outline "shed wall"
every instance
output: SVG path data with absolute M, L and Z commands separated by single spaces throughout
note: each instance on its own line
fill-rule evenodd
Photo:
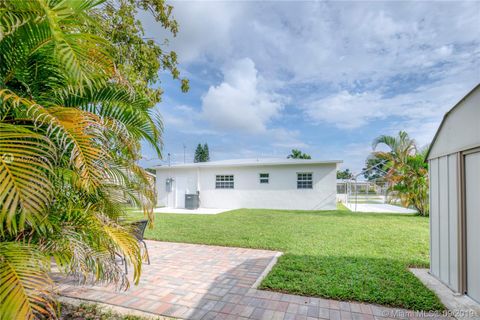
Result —
M 444 120 L 433 144 L 429 153 L 429 159 L 431 159 L 480 146 L 480 88 L 472 92 L 467 98 L 459 103 L 456 107 L 451 110 Z
M 430 272 L 454 291 L 459 291 L 459 254 L 458 250 L 459 240 L 459 192 L 458 180 L 459 176 L 458 153 L 448 155 L 429 160 L 430 180 L 430 218 L 431 240 L 431 259 Z

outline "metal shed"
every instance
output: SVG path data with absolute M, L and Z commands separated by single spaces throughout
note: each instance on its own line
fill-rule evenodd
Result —
M 434 138 L 427 156 L 429 164 L 430 186 L 430 203 L 431 257 L 430 272 L 455 292 L 466 294 L 475 301 L 480 302 L 480 83 L 471 91 L 446 114 Z

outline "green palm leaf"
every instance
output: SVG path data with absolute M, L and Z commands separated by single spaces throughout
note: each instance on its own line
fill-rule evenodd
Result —
M 48 261 L 37 248 L 18 242 L 4 242 L 0 244 L 0 302 L 0 315 L 2 315 L 2 319 L 34 319 L 41 315 L 47 317 L 55 317 L 55 305 L 53 301 L 50 297 L 53 290 L 53 284 L 47 274 L 48 266 Z
M 82 94 L 66 90 L 57 91 L 51 101 L 56 104 L 68 107 L 72 107 L 79 108 L 97 115 L 103 119 L 106 123 L 110 121 L 113 129 L 118 130 L 122 128 L 124 133 L 137 140 L 144 139 L 154 147 L 159 155 L 161 155 L 161 136 L 163 128 L 162 120 L 159 114 L 149 108 L 149 103 L 147 99 L 142 99 L 133 95 L 120 86 L 109 85 L 96 90 L 86 87 L 81 90 Z
M 69 160 L 70 164 L 78 171 L 81 178 L 80 182 L 82 188 L 89 190 L 101 184 L 102 175 L 101 173 L 102 163 L 106 155 L 105 150 L 98 145 L 94 143 L 94 138 L 100 136 L 100 128 L 99 119 L 93 114 L 73 108 L 56 107 L 47 109 L 42 106 L 25 99 L 19 97 L 9 90 L 0 90 L 0 101 L 11 106 L 24 117 L 30 118 L 36 126 L 46 126 L 46 133 L 51 139 L 56 141 L 61 149 L 68 151 L 70 155 Z
M 43 213 L 51 200 L 52 185 L 47 175 L 52 172 L 52 157 L 55 153 L 51 142 L 45 137 L 22 127 L 1 123 L 0 125 L 0 223 L 4 224 L 9 232 L 15 233 L 19 230 L 23 230 L 25 221 L 41 221 Z

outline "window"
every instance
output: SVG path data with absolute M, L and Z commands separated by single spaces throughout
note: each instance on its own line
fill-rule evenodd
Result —
M 216 189 L 233 189 L 234 187 L 234 176 L 232 175 L 216 175 L 216 186 L 215 184 Z
M 260 181 L 259 179 L 260 184 L 268 184 L 269 182 L 269 173 L 260 173 L 259 176 Z
M 297 189 L 311 189 L 313 188 L 312 173 L 297 173 Z

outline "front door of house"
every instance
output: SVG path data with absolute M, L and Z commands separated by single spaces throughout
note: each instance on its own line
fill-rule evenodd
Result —
M 480 152 L 465 154 L 465 160 L 464 164 L 465 172 L 465 190 L 466 232 L 466 277 L 467 295 L 478 302 L 480 302 L 480 216 Z

